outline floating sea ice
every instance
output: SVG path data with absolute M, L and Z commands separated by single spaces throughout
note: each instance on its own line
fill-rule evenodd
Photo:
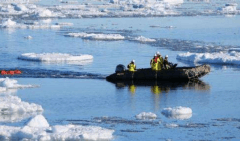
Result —
M 91 55 L 74 55 L 58 53 L 44 53 L 40 54 L 32 53 L 25 53 L 21 55 L 17 58 L 19 59 L 31 61 L 40 61 L 51 62 L 68 61 L 79 61 L 92 60 L 93 58 L 93 56 Z
M 72 23 L 62 22 L 64 23 L 56 23 L 56 25 L 65 26 L 72 26 L 74 24 Z
M 111 130 L 95 126 L 91 126 L 71 125 L 62 125 L 50 126 L 49 128 L 49 125 L 46 119 L 42 115 L 38 115 L 30 119 L 24 127 L 4 126 L 0 126 L 0 136 L 3 138 L 9 139 L 26 140 L 109 140 L 113 138 L 113 134 L 114 130 Z
M 28 35 L 28 36 L 23 37 L 26 39 L 32 39 L 32 36 Z
M 168 128 L 174 128 L 179 127 L 179 125 L 174 123 L 170 123 L 172 124 L 166 124 L 164 125 Z
M 157 40 L 148 38 L 141 36 L 139 36 L 134 38 L 131 40 L 142 42 L 155 42 Z
M 192 117 L 192 109 L 188 107 L 184 107 L 178 106 L 180 107 L 169 108 L 165 108 L 162 110 L 162 114 L 169 118 L 176 119 L 178 119 L 183 120 L 188 119 Z
M 0 112 L 1 114 L 5 114 L 6 116 L 6 114 L 10 115 L 16 113 L 22 114 L 27 113 L 39 112 L 43 111 L 43 109 L 41 105 L 38 105 L 34 103 L 30 103 L 21 101 L 21 99 L 19 97 L 10 95 L 4 95 L 0 97 Z
M 21 4 L 12 4 L 10 5 L 14 6 L 14 10 L 19 11 L 27 11 L 28 9 L 25 5 Z
M 98 34 L 90 33 L 90 34 L 83 32 L 79 33 L 69 33 L 65 36 L 75 37 L 79 37 L 85 39 L 100 40 L 121 40 L 125 39 L 125 37 L 119 34 Z
M 14 79 L 11 79 L 7 77 L 8 78 L 0 78 L 0 87 L 3 87 L 7 89 L 11 89 L 26 88 L 33 88 L 38 86 L 35 85 L 22 85 L 18 84 L 17 85 L 18 81 Z
M 173 5 L 179 5 L 183 3 L 185 1 L 181 0 L 164 0 L 162 1 Z
M 232 51 L 229 53 L 220 52 L 216 53 L 190 53 L 190 52 L 178 54 L 177 57 L 177 59 L 192 62 L 197 63 L 203 63 L 220 64 L 229 64 L 240 65 L 240 53 L 233 51 Z
M 240 12 L 238 9 L 237 11 L 237 5 L 239 4 L 235 3 L 227 3 L 229 4 L 225 4 L 225 6 L 221 8 L 217 9 L 219 10 L 223 13 L 227 13 L 225 14 L 231 13 L 235 13 Z
M 47 121 L 44 116 L 40 115 L 38 115 L 36 116 L 30 120 L 28 121 L 26 125 L 30 127 L 49 127 L 49 125 Z
M 6 19 L 8 20 L 4 20 L 2 23 L 1 25 L 0 23 L 0 28 L 11 28 L 16 27 L 16 22 L 11 20 L 12 19 Z
M 141 112 L 140 114 L 136 115 L 136 118 L 141 120 L 148 119 L 156 119 L 157 117 L 157 115 L 151 112 Z

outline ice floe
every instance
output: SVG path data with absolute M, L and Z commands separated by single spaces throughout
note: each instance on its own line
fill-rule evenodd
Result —
M 226 52 L 208 53 L 190 53 L 190 52 L 178 54 L 177 57 L 177 59 L 181 60 L 186 61 L 197 63 L 203 63 L 220 64 L 227 64 L 240 65 L 240 53 L 235 51 L 231 51 L 230 53 Z
M 157 40 L 148 38 L 141 36 L 137 36 L 139 37 L 136 37 L 132 39 L 133 41 L 146 42 L 155 42 Z
M 9 91 L 10 89 L 11 93 L 13 89 L 25 88 L 29 88 L 36 87 L 35 85 L 23 85 L 17 84 L 17 80 L 6 78 L 1 78 L 0 81 L 0 122 L 16 122 L 34 115 L 37 113 L 41 113 L 43 110 L 42 106 L 34 103 L 30 103 L 22 101 L 19 97 L 11 95 L 11 94 Z
M 0 78 L 0 89 L 2 86 L 2 91 L 5 87 L 5 89 L 18 89 L 21 88 L 19 89 L 24 88 L 33 88 L 38 86 L 34 85 L 22 85 L 18 84 L 18 81 L 14 79 L 11 79 L 7 77 L 8 78 Z
M 85 39 L 100 40 L 121 40 L 125 39 L 125 37 L 119 34 L 100 34 L 88 33 L 83 32 L 79 33 L 69 33 L 64 36 L 77 37 L 79 37 Z
M 26 39 L 32 39 L 32 36 L 28 35 L 28 36 L 23 37 Z
M 227 14 L 236 14 L 240 13 L 240 10 L 237 9 L 237 5 L 239 4 L 236 3 L 229 3 L 225 4 L 225 6 L 217 9 L 222 13 Z
M 174 123 L 169 123 L 171 124 L 166 124 L 164 125 L 168 128 L 174 128 L 179 127 L 179 125 Z
M 95 126 L 91 126 L 71 125 L 60 125 L 50 126 L 44 116 L 40 115 L 37 115 L 29 120 L 24 127 L 4 126 L 6 125 L 0 126 L 0 135 L 2 139 L 9 140 L 15 139 L 16 140 L 109 140 L 113 138 L 113 134 L 114 130 L 107 129 Z
M 0 112 L 1 114 L 10 115 L 16 113 L 22 114 L 25 113 L 39 112 L 43 111 L 43 109 L 41 105 L 38 105 L 34 103 L 30 103 L 22 101 L 21 100 L 19 97 L 10 95 L 1 95 L 0 100 L 1 101 L 0 106 L 0 110 L 1 108 Z
M 188 119 L 192 117 L 192 109 L 188 107 L 185 107 L 180 106 L 172 108 L 168 107 L 170 108 L 165 108 L 162 110 L 162 114 L 169 118 L 176 119 L 178 119 L 183 120 Z
M 18 23 L 10 19 L 6 19 L 5 21 L 4 19 L 0 25 L 0 28 L 13 28 L 28 29 L 58 29 L 62 27 L 59 25 L 52 25 L 44 23 L 32 22 L 34 23 Z
M 157 117 L 157 115 L 151 112 L 141 112 L 140 114 L 136 115 L 136 118 L 141 120 L 150 119 L 156 119 Z
M 82 61 L 93 60 L 93 57 L 94 56 L 85 54 L 81 55 L 74 55 L 59 53 L 44 53 L 40 54 L 34 53 L 25 53 L 21 55 L 18 58 L 18 59 L 30 61 L 35 61 L 52 62 L 69 62 L 74 61 L 74 62 L 78 61 Z

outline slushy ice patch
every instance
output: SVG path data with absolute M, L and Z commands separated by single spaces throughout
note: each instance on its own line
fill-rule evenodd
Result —
M 67 61 L 65 62 L 72 61 L 79 61 L 92 60 L 94 56 L 85 54 L 81 55 L 75 55 L 59 53 L 44 53 L 40 54 L 34 53 L 25 53 L 21 55 L 18 58 L 18 59 L 30 61 L 35 61 L 52 62 L 63 62 Z
M 113 138 L 113 134 L 114 130 L 107 129 L 95 126 L 91 126 L 71 125 L 60 125 L 50 126 L 44 116 L 40 115 L 38 115 L 29 120 L 24 127 L 3 126 L 0 126 L 0 137 L 1 135 L 3 139 L 29 140 L 83 140 L 109 140 Z
M 183 120 L 188 119 L 192 117 L 192 109 L 188 107 L 185 107 L 180 106 L 172 108 L 168 107 L 170 108 L 165 108 L 162 110 L 162 114 L 169 118 L 176 119 L 178 119 Z

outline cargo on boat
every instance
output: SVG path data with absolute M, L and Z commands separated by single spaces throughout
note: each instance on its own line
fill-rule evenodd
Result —
M 188 81 L 194 79 L 198 79 L 201 77 L 202 77 L 210 72 L 210 66 L 208 65 L 202 65 L 194 67 L 177 67 L 175 68 L 158 71 L 154 71 L 150 68 L 137 69 L 136 71 L 132 72 L 125 70 L 123 65 L 119 65 L 116 67 L 116 71 L 115 73 L 108 76 L 107 77 L 106 79 L 109 81 L 126 80 L 146 80 L 169 81 Z

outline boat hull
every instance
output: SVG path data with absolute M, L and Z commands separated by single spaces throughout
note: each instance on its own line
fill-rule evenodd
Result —
M 190 67 L 178 67 L 174 69 L 163 70 L 159 71 L 154 71 L 149 68 L 141 69 L 136 70 L 138 71 L 132 72 L 128 71 L 128 70 L 121 72 L 116 73 L 109 75 L 106 79 L 110 81 L 121 80 L 150 80 L 167 81 L 165 80 L 172 81 L 188 81 L 192 79 L 197 79 L 209 73 L 210 71 L 210 66 L 208 65 L 200 65 L 202 66 Z

